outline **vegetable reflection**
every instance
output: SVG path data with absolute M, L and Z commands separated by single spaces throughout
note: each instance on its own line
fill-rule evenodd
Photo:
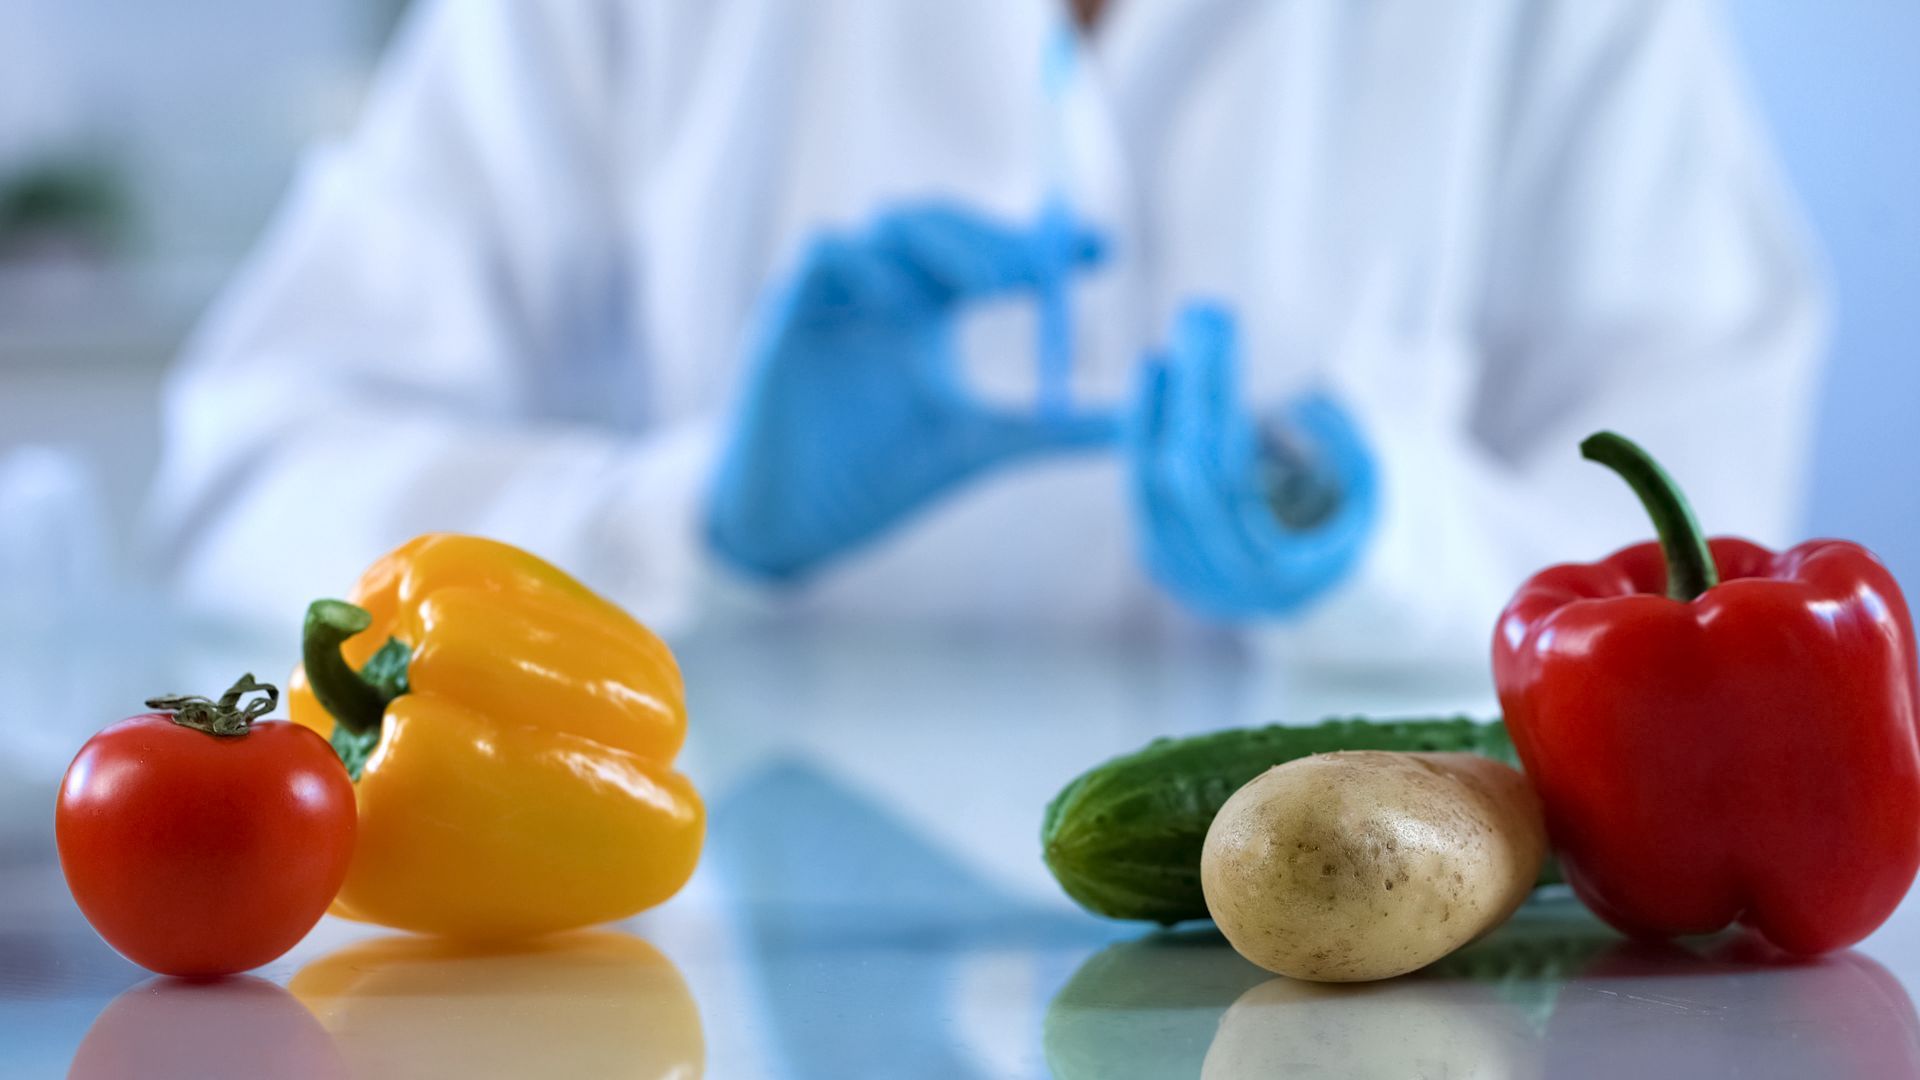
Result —
M 358 942 L 312 962 L 295 975 L 288 987 L 332 1033 L 355 1076 L 624 1076 L 640 1078 L 692 1078 L 704 1071 L 705 1047 L 698 1009 L 677 968 L 663 955 L 638 937 L 611 931 L 585 931 L 499 947 L 464 946 L 429 938 L 392 936 Z
M 1242 994 L 1272 977 L 1237 955 L 1217 931 L 1210 929 L 1160 932 L 1105 948 L 1085 961 L 1048 1007 L 1044 1029 L 1045 1057 L 1057 1080 L 1139 1080 L 1198 1075 L 1223 1011 Z
M 1531 902 L 1500 931 L 1415 975 L 1369 984 L 1324 985 L 1270 977 L 1238 957 L 1214 931 L 1155 934 L 1109 947 L 1089 958 L 1053 1001 L 1046 1020 L 1047 1063 L 1064 1080 L 1200 1075 L 1211 1080 L 1288 1075 L 1360 1077 L 1448 1076 L 1661 1078 L 1727 1074 L 1804 1077 L 1920 1075 L 1920 1022 L 1901 982 L 1868 956 L 1848 951 L 1812 961 L 1796 961 L 1747 933 L 1652 947 L 1620 939 L 1569 899 Z
M 1598 957 L 1564 993 L 1546 1031 L 1545 1074 L 1556 1078 L 1613 1077 L 1696 1077 L 1728 1072 L 1728 1046 L 1739 1045 L 1747 1076 L 1812 1077 L 1920 1077 L 1920 1027 L 1911 998 L 1898 979 L 1868 956 L 1849 950 L 1810 960 L 1791 957 L 1749 933 L 1723 936 L 1689 950 L 1673 944 L 1623 944 Z M 1607 1039 L 1607 1032 L 1632 1031 L 1632 1037 Z
M 152 978 L 118 994 L 96 1018 L 76 1052 L 69 1071 L 69 1080 L 118 1080 L 125 1077 L 194 1077 L 204 1079 L 275 1077 L 287 1080 L 329 1080 L 349 1076 L 345 1061 L 317 1019 L 282 987 L 255 977 L 241 976 L 208 981 L 191 981 L 165 977 Z
M 1279 977 L 1248 990 L 1223 1013 L 1200 1074 L 1206 1080 L 1303 1074 L 1391 1080 L 1412 1076 L 1537 1076 L 1535 1039 L 1522 1011 L 1501 1000 L 1488 983 L 1410 977 L 1356 984 L 1317 984 Z

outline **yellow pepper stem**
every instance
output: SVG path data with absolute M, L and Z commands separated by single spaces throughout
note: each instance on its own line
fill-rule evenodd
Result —
M 369 661 L 364 670 L 355 672 L 340 651 L 345 642 L 371 626 L 371 614 L 358 606 L 339 600 L 321 599 L 309 605 L 303 636 L 303 665 L 314 696 L 335 721 L 332 743 L 355 782 L 378 743 L 385 710 L 393 699 L 409 691 L 407 669 L 412 653 L 407 644 L 391 638 Z
M 358 733 L 377 731 L 389 698 L 354 671 L 341 654 L 341 645 L 370 626 L 371 618 L 367 610 L 343 601 L 323 599 L 312 602 L 307 613 L 303 637 L 303 662 L 309 682 L 317 699 L 339 725 Z

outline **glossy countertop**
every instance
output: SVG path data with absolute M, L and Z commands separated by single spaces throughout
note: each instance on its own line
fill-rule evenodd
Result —
M 829 628 L 797 623 L 709 633 L 679 645 L 689 687 L 691 738 L 682 763 L 709 801 L 708 850 L 690 887 L 662 907 L 616 926 L 478 954 L 328 917 L 289 955 L 249 976 L 199 984 L 152 977 L 117 956 L 89 930 L 66 894 L 51 847 L 51 801 L 63 756 L 154 689 L 223 685 L 243 666 L 277 673 L 292 660 L 289 644 L 180 634 L 158 652 L 105 641 L 89 653 L 42 639 L 0 649 L 9 754 L 0 769 L 0 1075 L 31 1076 L 987 1078 L 1368 1077 L 1920 1077 L 1920 1028 L 1908 988 L 1920 986 L 1920 903 L 1912 899 L 1860 948 L 1814 963 L 1786 964 L 1737 934 L 1662 949 L 1626 944 L 1563 896 L 1542 896 L 1499 932 L 1417 977 L 1333 988 L 1270 977 L 1241 960 L 1207 927 L 1159 931 L 1086 916 L 1057 893 L 1039 860 L 1037 832 L 1042 805 L 1075 772 L 1157 735 L 1345 711 L 1395 711 L 1472 702 L 1476 687 L 1302 685 L 1231 649 L 1199 642 L 1111 644 L 947 631 Z

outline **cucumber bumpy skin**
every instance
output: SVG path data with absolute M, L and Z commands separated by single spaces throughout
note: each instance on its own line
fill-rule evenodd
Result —
M 1047 806 L 1041 832 L 1045 863 L 1067 894 L 1091 912 L 1116 919 L 1156 921 L 1165 925 L 1209 917 L 1200 879 L 1201 854 L 1208 828 L 1218 810 L 1238 788 L 1275 765 L 1316 754 L 1344 750 L 1471 753 L 1520 767 L 1504 724 L 1455 718 L 1377 721 L 1361 718 L 1335 718 L 1307 727 L 1278 725 L 1156 740 L 1143 749 L 1097 766 L 1070 782 Z M 1551 859 L 1541 883 L 1560 880 Z

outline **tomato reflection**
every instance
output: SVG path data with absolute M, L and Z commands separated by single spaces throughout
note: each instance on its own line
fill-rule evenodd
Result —
M 119 1080 L 126 1077 L 189 1077 L 209 1079 L 274 1077 L 292 1080 L 331 1080 L 349 1075 L 345 1063 L 325 1030 L 302 1004 L 281 987 L 258 978 L 243 976 L 195 982 L 159 976 L 122 992 L 96 1018 L 76 1052 L 68 1076 L 74 1080 Z
M 468 948 L 435 939 L 396 935 L 357 942 L 306 965 L 288 984 L 294 995 L 318 1016 L 357 1076 L 626 1076 L 644 1078 L 692 1078 L 703 1073 L 705 1051 L 699 1013 L 679 972 L 667 958 L 639 938 L 613 931 L 586 931 L 510 946 Z

